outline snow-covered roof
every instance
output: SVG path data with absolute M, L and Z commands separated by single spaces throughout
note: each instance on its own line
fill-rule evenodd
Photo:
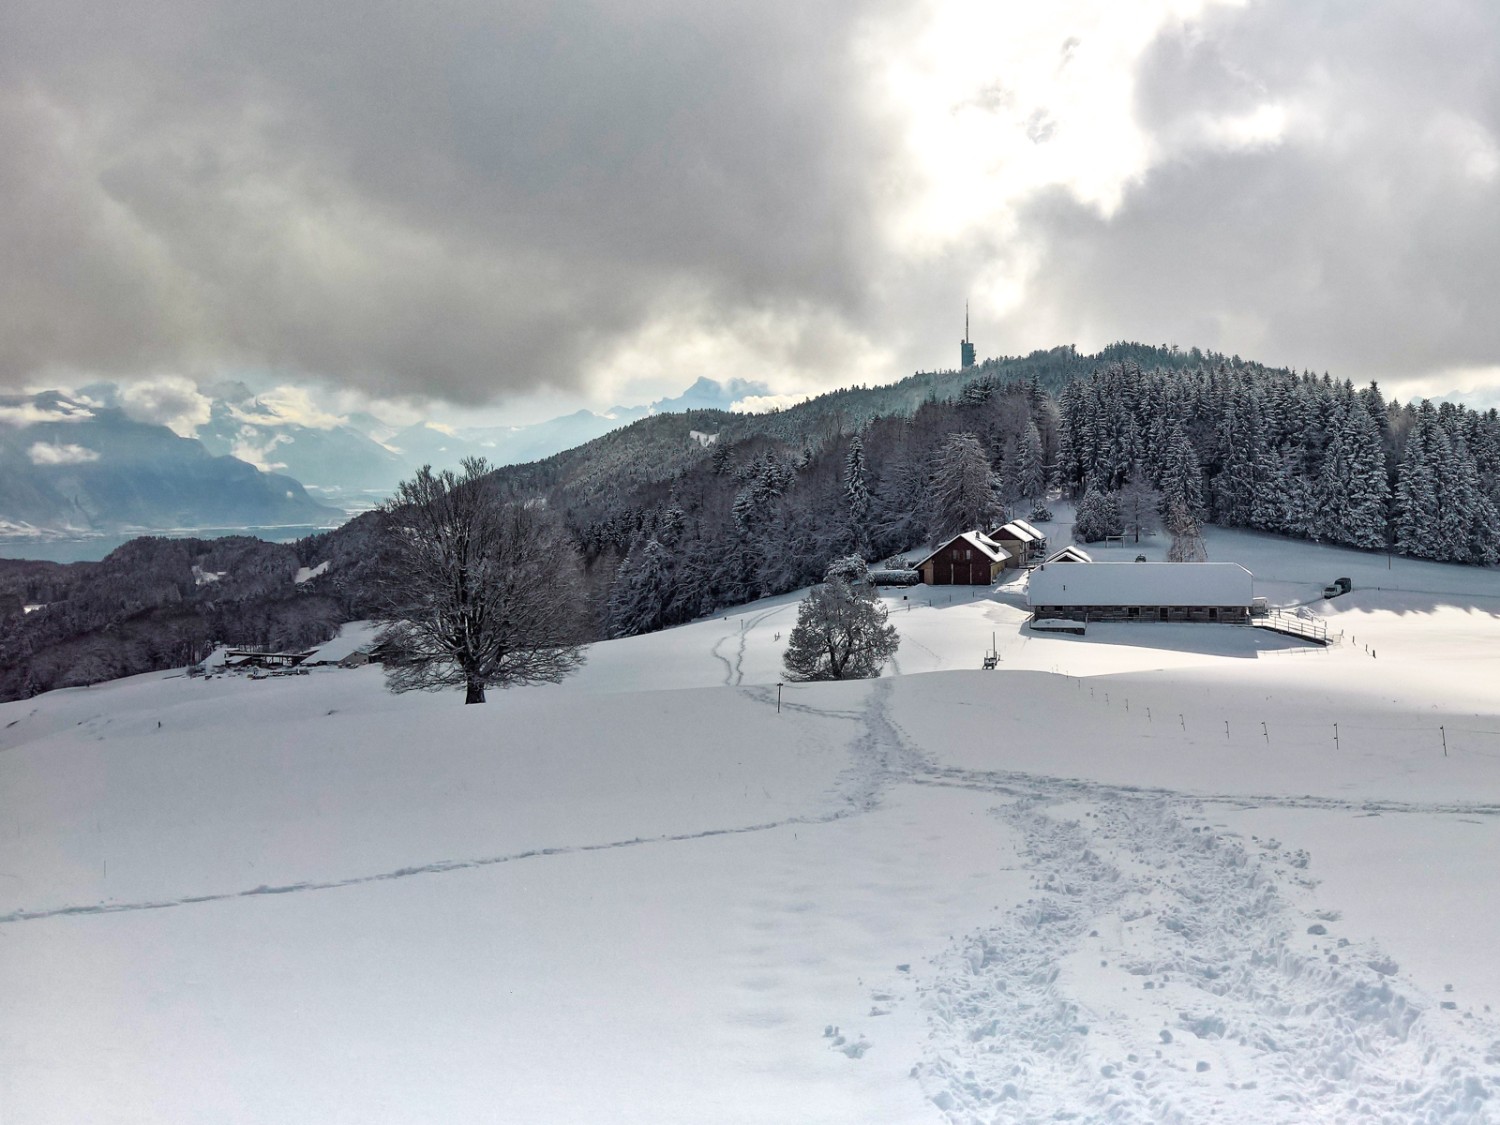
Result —
M 1029 576 L 1028 602 L 1031 606 L 1250 606 L 1253 594 L 1253 575 L 1237 563 L 1095 562 L 1088 566 L 1041 566 Z
M 302 584 L 325 573 L 330 565 L 329 560 L 324 560 L 315 567 L 310 568 L 306 567 L 300 567 L 294 578 L 294 584 Z
M 371 622 L 360 621 L 347 623 L 343 626 L 337 636 L 314 649 L 308 657 L 308 662 L 335 663 L 346 658 L 356 651 L 372 647 L 380 628 Z
M 1029 543 L 1039 541 L 1045 537 L 1022 521 L 1016 520 L 1007 523 L 991 534 L 997 537 L 1003 536 L 1022 543 Z
M 1024 520 L 1019 518 L 1012 521 L 1010 525 L 1029 533 L 1036 540 L 1045 540 L 1046 535 Z
M 958 534 L 940 545 L 928 555 L 913 565 L 918 568 L 958 540 L 962 540 L 978 550 L 993 562 L 1002 562 L 1012 557 L 1010 552 L 979 531 L 971 531 Z
M 1093 562 L 1093 557 L 1073 543 L 1056 552 L 1045 560 L 1046 563 L 1061 561 L 1069 561 L 1089 563 Z

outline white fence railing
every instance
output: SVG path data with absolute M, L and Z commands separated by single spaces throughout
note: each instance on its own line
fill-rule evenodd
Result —
M 1344 633 L 1330 631 L 1326 620 L 1306 612 L 1290 613 L 1273 610 L 1265 615 L 1252 618 L 1251 625 L 1285 634 L 1304 638 L 1326 646 L 1340 644 Z

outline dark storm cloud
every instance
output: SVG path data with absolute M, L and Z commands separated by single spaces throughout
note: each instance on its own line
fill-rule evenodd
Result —
M 1129 337 L 1218 348 L 1270 362 L 1327 369 L 1349 378 L 1400 378 L 1458 366 L 1495 364 L 1500 356 L 1500 320 L 1490 311 L 1500 279 L 1500 9 L 1489 3 L 1314 4 L 1285 0 L 1220 12 L 1160 37 L 1139 68 L 1138 114 L 1159 152 L 1154 165 L 1107 219 L 1057 192 L 1038 198 L 1027 208 L 1025 225 L 1042 252 L 1042 265 L 1027 294 L 1028 315 L 1039 310 L 1062 332 L 1098 339 Z M 1284 136 L 1275 144 L 1234 146 L 1219 123 L 1252 114 L 1260 106 L 1280 106 L 1286 113 Z
M 239 362 L 320 374 L 379 393 L 419 392 L 471 403 L 536 385 L 575 386 L 585 364 L 684 297 L 722 308 L 824 308 L 861 316 L 882 135 L 857 101 L 848 47 L 865 5 L 665 2 L 368 4 L 209 0 L 61 0 L 15 5 L 0 24 L 0 152 L 0 381 L 23 382 L 56 368 L 127 375 L 168 370 L 199 373 Z

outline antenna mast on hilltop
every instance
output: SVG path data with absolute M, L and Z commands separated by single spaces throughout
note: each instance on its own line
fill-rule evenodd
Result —
M 966 299 L 965 312 L 965 330 L 964 337 L 961 343 L 961 369 L 967 369 L 975 366 L 975 349 L 969 338 L 969 304 Z

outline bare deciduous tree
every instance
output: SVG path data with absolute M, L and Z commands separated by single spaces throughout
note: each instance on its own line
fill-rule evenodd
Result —
M 1172 502 L 1167 519 L 1167 526 L 1172 536 L 1172 542 L 1168 550 L 1167 559 L 1172 562 L 1201 562 L 1207 560 L 1207 554 L 1197 519 L 1185 502 L 1179 499 Z
M 486 687 L 558 681 L 582 664 L 582 600 L 576 551 L 557 520 L 543 507 L 500 496 L 484 459 L 465 459 L 461 474 L 424 467 L 409 481 L 403 482 L 385 508 L 389 537 L 389 568 L 383 579 L 380 645 L 387 651 L 386 682 L 391 691 L 430 690 L 463 684 L 467 703 L 484 703 Z
M 1117 504 L 1124 534 L 1133 534 L 1135 543 L 1139 543 L 1142 534 L 1151 535 L 1160 529 L 1159 507 L 1162 501 L 1161 494 L 1151 486 L 1137 465 L 1132 470 L 1130 478 L 1120 490 L 1117 497 Z

